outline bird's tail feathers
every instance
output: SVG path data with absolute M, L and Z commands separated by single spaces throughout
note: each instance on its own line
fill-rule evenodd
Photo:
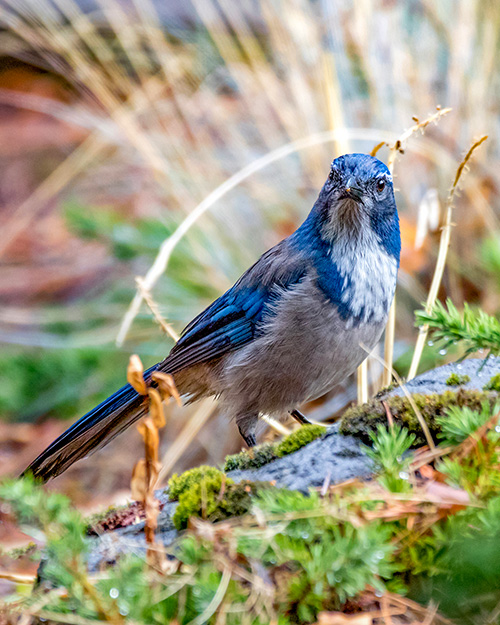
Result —
M 128 383 L 82 417 L 63 433 L 32 462 L 22 475 L 31 474 L 36 478 L 46 481 L 60 474 L 75 462 L 102 447 L 144 415 L 146 408 L 143 397 L 139 395 Z M 145 371 L 145 378 L 149 379 L 158 364 Z

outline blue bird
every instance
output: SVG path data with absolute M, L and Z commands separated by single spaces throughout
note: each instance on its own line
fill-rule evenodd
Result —
M 235 421 L 245 442 L 253 447 L 259 414 L 281 416 L 288 413 L 301 422 L 308 421 L 297 409 L 302 403 L 319 397 L 352 373 L 381 338 L 395 290 L 401 245 L 398 215 L 390 172 L 382 162 L 366 154 L 348 154 L 333 160 L 327 179 L 308 217 L 295 232 L 262 255 L 231 288 L 189 323 L 168 356 L 145 373 L 148 381 L 155 370 L 172 374 L 179 392 L 190 402 L 208 396 L 218 396 L 222 411 Z M 143 399 L 127 384 L 75 423 L 34 460 L 26 471 L 46 480 L 59 474 L 76 461 L 101 447 L 144 415 Z

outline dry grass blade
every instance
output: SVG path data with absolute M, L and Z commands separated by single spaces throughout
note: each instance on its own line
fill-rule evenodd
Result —
M 145 286 L 143 278 L 139 277 L 136 277 L 136 282 L 138 290 L 148 307 L 152 313 L 154 318 L 164 333 L 170 336 L 176 343 L 179 339 L 179 335 L 166 321 L 161 314 L 157 303 L 153 298 L 149 289 Z
M 204 611 L 191 621 L 190 621 L 188 625 L 202 625 L 207 622 L 212 615 L 216 612 L 223 600 L 231 579 L 231 569 L 227 567 L 223 572 L 220 583 L 214 596 Z
M 389 149 L 388 168 L 393 175 L 395 160 L 398 153 L 403 153 L 403 148 L 407 140 L 414 134 L 425 129 L 430 124 L 437 121 L 443 116 L 450 112 L 451 108 L 437 110 L 437 112 L 420 122 L 417 118 L 413 118 L 416 123 L 403 133 Z M 384 357 L 388 367 L 385 367 L 382 376 L 382 387 L 388 386 L 391 381 L 391 372 L 393 360 L 395 331 L 396 315 L 396 298 L 393 299 L 385 332 Z M 385 143 L 380 143 L 373 148 L 371 153 L 373 157 Z
M 32 585 L 36 580 L 36 576 L 32 575 L 24 574 L 13 573 L 6 571 L 0 570 L 0 578 L 17 584 L 23 584 Z
M 473 144 L 458 167 L 456 173 L 447 201 L 445 219 L 441 234 L 438 256 L 434 273 L 425 308 L 427 313 L 431 312 L 436 300 L 443 276 L 451 234 L 453 201 L 461 176 L 474 151 L 488 138 L 484 136 Z M 427 337 L 428 333 L 428 326 L 425 325 L 420 328 L 408 376 L 408 380 L 413 379 L 417 373 L 418 367 Z

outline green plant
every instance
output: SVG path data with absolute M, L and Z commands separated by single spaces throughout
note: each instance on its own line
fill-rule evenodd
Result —
M 487 314 L 481 309 L 474 310 L 465 302 L 463 313 L 459 312 L 452 302 L 448 299 L 445 307 L 441 302 L 437 302 L 430 314 L 422 310 L 415 313 L 417 325 L 429 325 L 429 330 L 435 340 L 443 341 L 446 348 L 456 341 L 461 342 L 465 345 L 467 354 L 484 349 L 495 355 L 500 354 L 500 322 L 494 317 Z
M 404 492 L 410 490 L 410 485 L 408 482 L 408 473 L 409 459 L 403 456 L 410 448 L 416 440 L 416 436 L 404 428 L 397 424 L 388 428 L 381 424 L 378 424 L 376 432 L 370 432 L 370 437 L 373 443 L 373 447 L 365 447 L 365 452 L 375 463 L 377 470 L 380 471 L 379 480 L 388 491 L 397 492 Z
M 457 445 L 471 435 L 493 415 L 500 409 L 500 404 L 495 404 L 492 408 L 488 402 L 483 402 L 478 410 L 474 410 L 466 406 L 450 406 L 446 411 L 444 416 L 436 417 L 436 421 L 442 430 L 437 436 L 450 445 Z

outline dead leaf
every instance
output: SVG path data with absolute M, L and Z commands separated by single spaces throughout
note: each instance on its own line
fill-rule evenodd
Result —
M 135 500 L 144 502 L 145 500 L 148 488 L 147 480 L 146 461 L 145 459 L 140 459 L 136 464 L 133 470 L 131 482 L 131 488 L 132 498 Z
M 162 372 L 157 371 L 152 374 L 152 380 L 157 383 L 160 390 L 162 394 L 164 399 L 168 398 L 173 397 L 178 405 L 178 406 L 182 406 L 182 403 L 180 395 L 176 387 L 173 376 Z
M 166 423 L 162 400 L 160 394 L 157 390 L 153 388 L 149 388 L 148 393 L 150 401 L 149 413 L 156 427 L 160 428 L 164 427 Z
M 151 417 L 147 417 L 138 424 L 137 428 L 144 440 L 145 444 L 146 459 L 150 460 L 155 463 L 158 463 L 159 436 L 157 428 L 152 418 Z
M 144 380 L 143 373 L 143 366 L 141 361 L 138 355 L 135 354 L 130 356 L 129 362 L 127 370 L 127 380 L 130 385 L 141 395 L 147 395 L 147 389 L 146 384 Z

